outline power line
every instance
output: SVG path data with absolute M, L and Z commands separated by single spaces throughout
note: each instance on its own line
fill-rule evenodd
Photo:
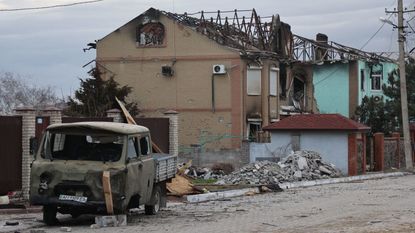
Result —
M 368 43 L 369 45 L 369 43 L 381 30 L 386 23 L 387 22 L 383 22 L 382 24 L 374 34 L 366 41 L 360 49 L 361 51 Z M 390 16 L 389 14 L 388 20 L 392 17 L 392 13 Z
M 0 9 L 1 12 L 21 11 L 34 10 L 38 10 L 54 8 L 67 7 L 84 4 L 88 4 L 93 3 L 104 1 L 105 0 L 93 0 L 89 1 L 86 1 L 70 3 L 66 4 L 55 5 L 36 7 L 17 8 L 5 9 Z

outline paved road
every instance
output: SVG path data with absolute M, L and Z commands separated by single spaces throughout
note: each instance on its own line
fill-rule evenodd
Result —
M 169 207 L 156 216 L 146 216 L 141 212 L 129 216 L 129 223 L 127 227 L 112 228 L 90 229 L 93 220 L 93 216 L 85 216 L 76 220 L 63 216 L 59 216 L 63 226 L 70 226 L 73 232 L 187 232 L 195 233 L 210 232 L 364 232 L 415 232 L 415 175 L 402 177 L 329 185 L 292 190 L 279 193 L 270 193 L 253 196 L 246 196 L 229 200 L 206 202 L 208 203 L 174 205 Z M 19 232 L 30 232 L 30 228 L 43 229 L 47 232 L 58 232 L 60 227 L 45 227 L 33 218 L 40 219 L 40 214 L 32 215 L 6 216 L 0 216 L 2 220 L 19 217 L 28 229 Z M 5 231 L 8 227 L 0 227 L 0 231 Z

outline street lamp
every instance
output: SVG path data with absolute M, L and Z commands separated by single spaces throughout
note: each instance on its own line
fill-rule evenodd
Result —
M 393 26 L 394 28 L 398 28 L 398 25 L 394 24 L 391 20 L 381 17 L 380 16 L 379 20 L 384 23 L 386 23 Z

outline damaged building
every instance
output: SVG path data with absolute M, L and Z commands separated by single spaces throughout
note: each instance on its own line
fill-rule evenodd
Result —
M 304 74 L 311 76 L 311 84 L 314 91 L 314 98 L 310 100 L 311 108 L 317 109 L 321 113 L 337 113 L 350 118 L 358 118 L 355 114 L 356 107 L 362 103 L 362 99 L 366 96 L 370 97 L 372 96 L 379 101 L 385 97 L 382 88 L 382 84 L 387 84 L 389 73 L 398 68 L 398 66 L 395 61 L 387 57 L 353 48 L 334 42 L 328 40 L 327 35 L 318 33 L 315 40 L 308 39 L 294 34 L 294 70 L 299 70 Z
M 386 58 L 329 42 L 323 34 L 315 41 L 292 34 L 290 25 L 281 21 L 278 15 L 260 17 L 255 10 L 224 11 L 177 14 L 150 8 L 145 12 L 96 42 L 96 65 L 106 78 L 113 77 L 119 83 L 133 88 L 130 98 L 138 103 L 143 117 L 158 117 L 168 110 L 176 110 L 179 114 L 179 152 L 181 156 L 197 154 L 198 159 L 207 164 L 222 161 L 231 161 L 239 165 L 249 161 L 249 152 L 244 145 L 248 142 L 270 142 L 270 132 L 264 132 L 262 128 L 287 116 L 302 113 L 340 113 L 349 117 L 353 107 L 357 106 L 365 94 L 380 94 L 368 89 L 371 78 L 377 75 L 372 68 L 382 63 L 383 75 L 387 74 L 384 63 L 392 62 Z M 359 88 L 358 83 L 364 83 L 365 91 Z M 336 74 L 338 67 L 341 67 L 342 75 Z M 332 75 L 329 80 L 324 76 L 328 73 Z
M 199 12 L 195 14 L 175 14 L 151 8 L 98 41 L 96 46 L 97 52 L 96 64 L 105 77 L 114 77 L 117 82 L 133 87 L 132 100 L 138 102 L 143 115 L 154 117 L 160 116 L 167 110 L 176 110 L 180 116 L 179 128 L 180 154 L 190 153 L 197 148 L 201 151 L 224 151 L 231 157 L 240 150 L 244 140 L 258 141 L 270 139 L 262 131 L 262 127 L 278 120 L 280 116 L 280 100 L 285 105 L 289 105 L 288 97 L 290 92 L 298 92 L 299 89 L 289 87 L 291 71 L 290 66 L 293 49 L 293 38 L 289 24 L 280 21 L 279 16 L 275 15 L 264 20 L 255 11 Z M 304 91 L 299 98 L 306 98 Z M 305 101 L 299 101 L 303 106 Z

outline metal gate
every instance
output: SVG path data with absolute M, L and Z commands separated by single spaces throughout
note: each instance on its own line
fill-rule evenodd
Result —
M 146 127 L 149 128 L 151 135 L 152 141 L 165 153 L 169 153 L 169 119 L 167 118 L 135 118 L 135 120 L 138 124 Z
M 22 176 L 22 116 L 0 116 L 0 130 L 1 128 L 0 138 L 0 195 L 3 195 L 10 191 L 14 191 L 21 190 L 22 186 L 21 180 Z

